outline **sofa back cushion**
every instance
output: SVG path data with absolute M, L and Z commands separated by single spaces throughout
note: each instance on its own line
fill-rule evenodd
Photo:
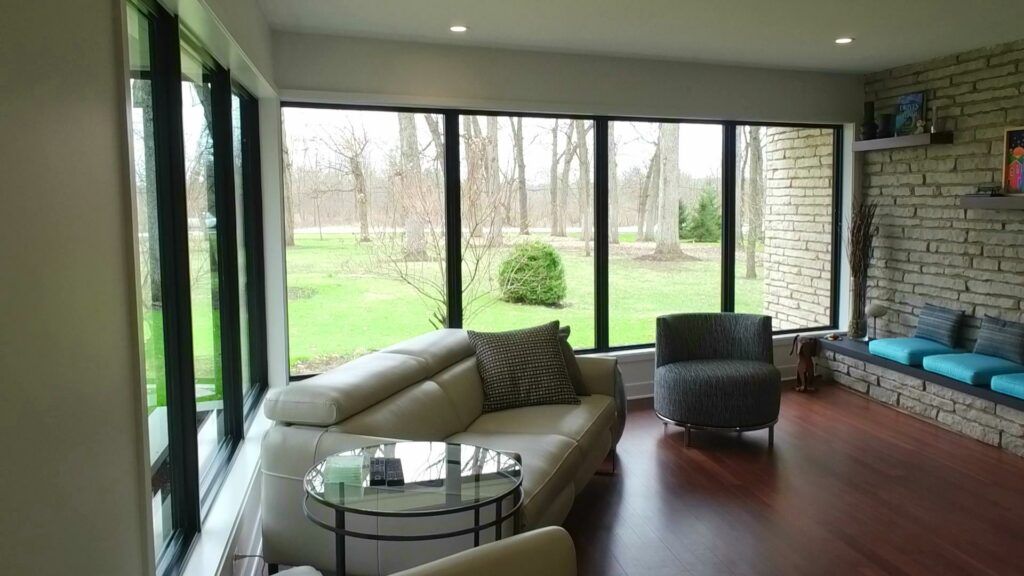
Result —
M 483 387 L 475 356 L 470 356 L 431 377 L 431 381 L 435 382 L 447 395 L 453 404 L 463 430 L 467 428 L 482 414 L 484 398 Z
M 265 414 L 269 419 L 286 423 L 319 426 L 330 426 L 364 410 L 415 383 L 423 380 L 432 373 L 424 359 L 398 354 L 379 352 L 364 356 L 315 377 L 272 390 L 268 393 L 264 406 Z
M 345 420 L 424 380 L 473 354 L 473 349 L 464 330 L 444 329 L 428 333 L 394 345 L 384 350 L 361 357 L 317 376 L 269 392 L 264 407 L 267 417 L 278 422 L 316 426 L 329 426 Z
M 336 429 L 344 433 L 372 436 L 385 436 L 409 440 L 440 441 L 464 429 L 454 405 L 445 392 L 434 381 L 423 381 L 410 386 L 379 403 L 348 418 L 337 425 Z

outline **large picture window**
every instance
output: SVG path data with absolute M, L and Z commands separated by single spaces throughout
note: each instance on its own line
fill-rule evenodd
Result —
M 537 116 L 483 112 L 293 104 L 284 105 L 288 310 L 292 376 L 319 373 L 357 356 L 438 327 L 455 327 L 489 331 L 513 329 L 555 320 L 572 328 L 570 343 L 577 349 L 601 351 L 653 345 L 656 316 L 681 312 L 747 312 L 773 315 L 776 332 L 822 329 L 836 326 L 838 211 L 839 126 L 763 125 L 664 119 Z
M 610 122 L 609 127 L 609 342 L 612 347 L 653 343 L 655 319 L 659 315 L 682 312 L 716 312 L 722 310 L 722 126 L 717 124 L 634 122 Z
M 146 402 L 154 543 L 159 575 L 176 571 L 200 525 L 201 514 L 211 505 L 233 452 L 245 434 L 246 420 L 267 385 L 262 264 L 262 220 L 259 179 L 257 110 L 251 97 L 240 87 L 232 88 L 230 72 L 203 51 L 172 15 L 155 3 L 130 1 L 126 6 L 129 75 L 131 163 L 135 217 L 144 391 Z
M 286 244 L 290 361 L 292 373 L 322 372 L 365 353 L 447 324 L 446 237 L 444 194 L 444 137 L 442 116 L 430 114 L 286 107 L 283 112 L 286 203 Z
M 736 198 L 735 257 L 736 311 L 771 315 L 777 332 L 826 328 L 833 325 L 833 284 L 835 271 L 835 176 L 836 132 L 828 128 L 743 125 L 736 127 Z
M 497 331 L 528 327 L 554 320 L 571 327 L 570 341 L 576 348 L 594 348 L 594 124 L 591 120 L 467 115 L 461 117 L 461 176 L 462 324 L 473 330 Z

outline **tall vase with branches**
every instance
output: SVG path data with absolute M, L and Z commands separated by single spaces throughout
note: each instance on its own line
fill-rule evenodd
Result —
M 867 278 L 873 243 L 877 230 L 876 224 L 877 204 L 863 200 L 852 212 L 848 228 L 847 253 L 850 266 L 852 287 L 851 302 L 851 311 L 847 335 L 851 338 L 864 338 L 867 333 L 867 323 L 865 311 L 867 291 Z

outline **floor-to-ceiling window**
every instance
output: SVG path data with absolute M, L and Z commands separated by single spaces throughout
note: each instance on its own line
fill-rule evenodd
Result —
M 748 124 L 736 126 L 735 171 L 736 175 L 735 258 L 736 311 L 772 315 L 775 331 L 793 331 L 823 328 L 833 326 L 837 237 L 835 233 L 837 220 L 836 187 L 837 132 L 830 128 Z
M 172 15 L 154 3 L 129 1 L 126 6 L 131 112 L 131 160 L 134 208 L 136 212 L 139 301 L 142 330 L 143 385 L 146 394 L 154 540 L 159 573 L 175 571 L 199 527 L 203 511 L 210 506 L 231 455 L 244 434 L 246 419 L 267 384 L 262 266 L 262 244 L 257 113 L 253 99 L 240 87 L 232 87 L 230 72 L 209 56 Z
M 486 115 L 463 115 L 460 128 L 461 178 L 462 326 L 473 330 L 496 331 L 527 327 L 554 320 L 571 327 L 570 342 L 577 348 L 594 348 L 594 121 L 581 119 Z
M 286 204 L 286 242 L 290 364 L 293 373 L 321 372 L 365 353 L 447 324 L 446 233 L 444 194 L 444 130 L 441 115 L 405 112 L 308 108 L 283 109 Z
M 612 347 L 645 344 L 654 342 L 654 319 L 660 315 L 681 312 L 717 312 L 722 310 L 722 124 L 629 121 L 609 123 L 609 342 Z
M 776 332 L 826 328 L 836 326 L 838 212 L 839 126 L 778 125 L 590 116 L 533 116 L 507 113 L 295 104 L 284 106 L 288 310 L 292 376 L 315 374 L 352 358 L 440 326 L 502 331 L 555 320 L 572 327 L 571 343 L 578 349 L 609 350 L 653 345 L 655 317 L 676 312 L 754 312 L 774 315 Z

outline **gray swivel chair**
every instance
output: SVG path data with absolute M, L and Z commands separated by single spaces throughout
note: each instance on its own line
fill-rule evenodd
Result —
M 656 367 L 654 385 L 654 403 L 656 414 L 667 423 L 684 427 L 684 444 L 689 445 L 691 428 L 741 432 L 769 428 L 769 446 L 773 445 L 775 424 L 779 416 L 781 393 L 781 375 L 773 363 L 772 326 L 770 317 L 750 314 L 707 313 L 703 314 L 677 314 L 658 317 L 656 323 Z

